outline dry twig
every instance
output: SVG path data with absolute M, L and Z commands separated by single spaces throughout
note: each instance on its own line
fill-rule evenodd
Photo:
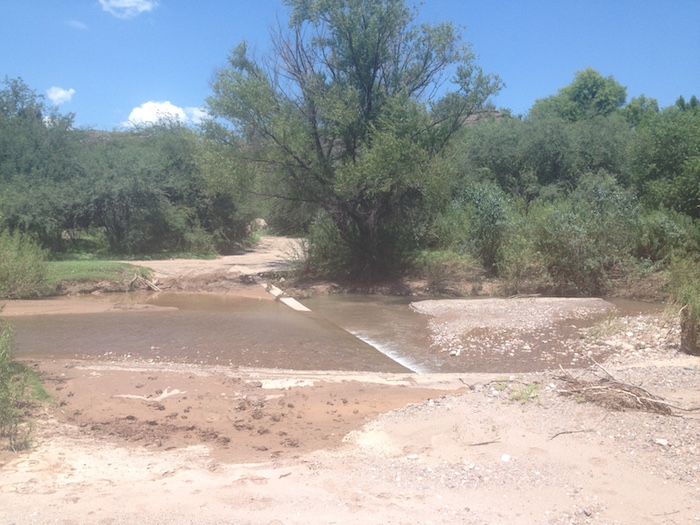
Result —
M 559 389 L 558 392 L 563 395 L 579 397 L 586 401 L 614 410 L 622 411 L 627 410 L 637 410 L 668 415 L 673 415 L 673 410 L 686 411 L 693 411 L 697 408 L 689 409 L 672 404 L 646 390 L 641 387 L 625 383 L 620 381 L 601 365 L 593 361 L 607 376 L 596 381 L 589 381 L 577 378 L 562 369 L 563 375 L 557 378 L 571 385 L 566 389 Z
M 555 434 L 548 439 L 548 441 L 550 441 L 557 437 L 561 435 L 571 434 L 578 433 L 585 433 L 592 432 L 595 430 L 591 429 L 584 429 L 580 430 L 562 431 Z
M 490 440 L 492 441 L 487 441 L 474 443 L 470 443 L 468 446 L 474 447 L 477 446 L 482 446 L 491 444 L 498 443 L 501 441 L 499 440 Z

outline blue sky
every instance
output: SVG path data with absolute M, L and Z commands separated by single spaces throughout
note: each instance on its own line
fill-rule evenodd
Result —
M 0 0 L 0 18 L 4 22 L 0 37 L 0 77 L 21 78 L 33 89 L 57 105 L 61 113 L 74 112 L 76 126 L 111 130 L 126 125 L 131 121 L 149 121 L 160 111 L 168 111 L 185 121 L 196 121 L 210 91 L 209 84 L 215 69 L 225 65 L 228 51 L 244 38 L 261 53 L 267 49 L 270 27 L 287 20 L 287 11 L 281 0 Z M 464 36 L 479 56 L 479 63 L 486 71 L 498 74 L 507 86 L 492 102 L 524 115 L 537 99 L 553 94 L 573 80 L 575 71 L 591 67 L 627 86 L 628 100 L 643 93 L 658 100 L 661 107 L 672 105 L 679 96 L 700 95 L 700 0 L 425 0 L 420 10 L 420 20 L 434 22 L 448 20 L 465 27 Z

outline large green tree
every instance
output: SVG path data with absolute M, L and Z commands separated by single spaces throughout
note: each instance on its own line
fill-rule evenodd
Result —
M 475 55 L 450 23 L 416 25 L 415 12 L 399 0 L 285 0 L 291 14 L 288 29 L 280 28 L 272 37 L 272 51 L 266 58 L 254 58 L 243 42 L 231 52 L 228 66 L 217 72 L 208 102 L 211 115 L 229 123 L 229 132 L 246 141 L 240 156 L 259 172 L 272 176 L 274 192 L 278 197 L 314 204 L 324 211 L 349 258 L 347 265 L 352 275 L 379 276 L 399 261 L 394 256 L 415 237 L 414 226 L 436 182 L 437 174 L 430 167 L 468 117 L 480 109 L 502 85 L 498 77 L 484 73 L 475 64 Z
M 557 94 L 536 101 L 530 111 L 530 116 L 537 116 L 543 114 L 553 114 L 571 121 L 575 121 L 596 116 L 606 116 L 621 108 L 626 102 L 626 88 L 618 83 L 612 76 L 604 77 L 597 71 L 589 67 L 584 70 L 577 71 L 573 82 L 569 85 L 560 89 Z
M 0 210 L 10 227 L 34 233 L 46 248 L 59 249 L 62 244 L 61 233 L 72 220 L 72 202 L 74 194 L 70 181 L 76 171 L 76 153 L 78 146 L 72 129 L 73 114 L 62 115 L 44 103 L 43 99 L 21 79 L 6 79 L 0 93 Z
M 654 117 L 659 111 L 658 101 L 653 98 L 648 98 L 643 94 L 638 97 L 633 97 L 627 105 L 623 108 L 621 112 L 631 126 L 636 127 Z
M 660 207 L 670 208 L 695 218 L 700 218 L 700 108 L 677 102 L 676 105 L 666 108 L 660 113 L 656 113 L 638 128 L 631 157 L 632 171 L 632 181 L 645 202 L 653 208 Z
M 582 176 L 588 173 L 606 172 L 625 182 L 627 178 L 627 154 L 632 135 L 629 123 L 619 114 L 614 113 L 608 116 L 598 116 L 573 122 L 554 115 L 541 115 L 536 118 L 517 119 L 507 118 L 485 122 L 466 128 L 454 144 L 451 166 L 461 174 L 461 179 L 470 179 L 479 181 L 490 180 L 498 183 L 503 190 L 512 195 L 524 198 L 529 201 L 537 197 L 555 197 L 571 191 L 576 188 Z
M 216 176 L 211 157 L 217 156 L 216 166 L 222 166 L 222 156 L 216 154 L 216 146 L 203 142 L 195 131 L 177 122 L 165 120 L 148 126 L 123 132 L 85 134 L 81 170 L 84 174 L 84 189 L 80 192 L 82 209 L 90 225 L 104 230 L 111 251 L 118 253 L 152 253 L 162 251 L 181 251 L 204 252 L 214 249 L 230 253 L 247 234 L 246 227 L 251 217 L 241 212 L 235 192 L 211 180 Z

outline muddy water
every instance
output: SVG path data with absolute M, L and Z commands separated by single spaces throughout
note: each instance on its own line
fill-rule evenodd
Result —
M 302 301 L 305 306 L 364 341 L 416 373 L 440 372 L 444 370 L 443 356 L 429 351 L 431 340 L 428 325 L 429 318 L 416 312 L 410 308 L 411 298 L 379 296 L 368 296 L 345 294 L 316 297 Z
M 343 295 L 320 297 L 302 301 L 312 313 L 297 312 L 266 297 L 241 297 L 226 295 L 181 293 L 141 296 L 114 294 L 96 299 L 92 297 L 74 299 L 70 301 L 108 301 L 120 304 L 118 310 L 107 313 L 31 315 L 9 318 L 15 330 L 18 357 L 62 357 L 92 359 L 163 361 L 306 370 L 350 370 L 384 372 L 524 372 L 556 367 L 582 365 L 568 349 L 568 342 L 577 336 L 579 328 L 593 324 L 594 320 L 567 320 L 534 334 L 471 333 L 474 348 L 455 358 L 433 345 L 428 324 L 430 317 L 411 310 L 408 298 Z M 659 310 L 659 306 L 627 301 L 614 301 L 618 316 Z M 136 309 L 136 304 L 145 303 L 162 309 Z M 516 347 L 529 349 L 526 353 L 511 350 Z
M 318 315 L 300 313 L 267 298 L 247 298 L 207 294 L 165 294 L 147 301 L 151 305 L 172 308 L 160 311 L 130 310 L 128 298 L 113 296 L 108 300 L 123 301 L 124 307 L 114 313 L 39 315 L 12 317 L 11 322 L 15 331 L 18 357 L 62 357 L 152 360 L 254 367 L 311 370 L 347 370 L 404 372 L 408 370 L 365 343 Z
M 458 357 L 454 357 L 433 343 L 428 325 L 430 317 L 416 312 L 410 306 L 412 299 L 375 296 L 336 295 L 315 298 L 304 301 L 305 305 L 336 324 L 361 338 L 417 373 L 440 372 L 504 372 L 513 373 L 532 372 L 563 367 L 580 367 L 590 365 L 590 360 L 576 351 L 572 341 L 581 337 L 581 329 L 592 326 L 604 318 L 611 316 L 631 316 L 662 311 L 663 306 L 635 301 L 612 299 L 608 301 L 610 309 L 592 318 L 562 319 L 545 328 L 529 331 L 477 329 L 463 336 L 465 349 Z

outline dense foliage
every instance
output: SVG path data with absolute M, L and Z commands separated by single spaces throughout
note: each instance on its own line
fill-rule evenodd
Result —
M 422 266 L 435 284 L 444 281 L 439 264 L 463 269 L 466 260 L 503 279 L 509 291 L 572 294 L 605 294 L 617 278 L 672 267 L 669 261 L 694 260 L 699 251 L 697 221 L 700 216 L 700 105 L 695 95 L 664 108 L 645 94 L 627 101 L 626 87 L 590 68 L 575 73 L 571 84 L 534 103 L 527 115 L 517 116 L 489 105 L 488 98 L 502 87 L 499 78 L 479 70 L 471 50 L 451 24 L 419 25 L 402 0 L 288 0 L 290 24 L 275 31 L 270 56 L 254 57 L 243 42 L 232 51 L 228 65 L 215 74 L 208 104 L 212 119 L 198 130 L 168 120 L 141 128 L 108 132 L 73 128 L 73 115 L 61 115 L 19 79 L 7 79 L 0 93 L 0 226 L 3 242 L 21 256 L 81 251 L 121 254 L 231 251 L 249 236 L 248 223 L 260 215 L 278 232 L 308 237 L 307 272 L 337 277 L 380 279 Z
M 454 174 L 450 205 L 437 213 L 437 226 L 449 221 L 464 222 L 460 229 L 469 239 L 457 245 L 508 281 L 511 290 L 572 294 L 605 294 L 611 290 L 611 278 L 642 269 L 663 268 L 673 253 L 691 256 L 698 251 L 698 232 L 695 222 L 700 212 L 700 114 L 695 97 L 659 111 L 656 101 L 642 96 L 625 105 L 625 89 L 611 77 L 604 78 L 592 69 L 576 73 L 574 82 L 551 97 L 537 101 L 528 115 L 515 119 L 507 113 L 494 113 L 490 119 L 465 127 L 450 149 L 449 162 Z M 438 235 L 438 241 L 455 246 L 451 235 Z M 483 195 L 491 196 L 484 212 Z
M 222 164 L 226 158 L 219 145 L 204 139 L 201 134 L 177 122 L 165 121 L 143 128 L 109 132 L 74 129 L 72 115 L 63 116 L 45 106 L 42 99 L 19 79 L 5 81 L 6 88 L 0 91 L 0 214 L 6 226 L 33 236 L 42 246 L 56 253 L 85 249 L 123 255 L 168 252 L 231 252 L 248 234 L 246 227 L 253 216 L 237 184 L 220 184 L 214 176 L 211 157 L 216 156 Z

